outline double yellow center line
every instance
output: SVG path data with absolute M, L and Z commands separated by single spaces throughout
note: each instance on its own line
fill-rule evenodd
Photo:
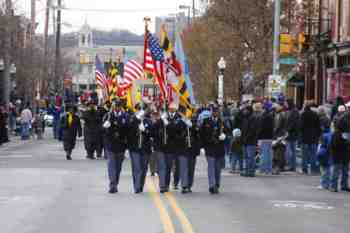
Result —
M 157 181 L 156 178 L 151 178 L 147 177 L 147 179 L 146 183 L 153 201 L 157 208 L 159 212 L 161 221 L 163 226 L 164 233 L 175 233 L 175 228 L 168 211 L 164 204 L 160 195 L 158 191 L 157 190 L 156 185 Z M 183 232 L 186 233 L 194 233 L 192 226 L 190 222 L 184 212 L 179 206 L 174 196 L 169 192 L 165 194 L 166 200 L 167 200 L 171 207 L 181 224 Z

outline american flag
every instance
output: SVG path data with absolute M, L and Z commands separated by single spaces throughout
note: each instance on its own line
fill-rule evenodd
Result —
M 160 46 L 159 40 L 150 33 L 146 31 L 145 48 L 145 63 L 144 61 L 145 70 L 147 71 L 152 68 L 151 65 L 149 56 L 149 54 L 152 59 L 153 63 L 153 73 L 159 85 L 161 93 L 165 100 L 167 98 L 166 79 L 166 71 L 165 58 L 163 50 Z
M 103 97 L 105 101 L 108 97 L 108 80 L 104 72 L 104 69 L 100 60 L 98 56 L 96 56 L 95 63 L 96 68 L 95 69 L 95 76 L 97 85 L 102 91 Z
M 133 60 L 129 60 L 124 67 L 124 74 L 123 81 L 119 84 L 119 88 L 124 89 L 126 89 L 132 86 L 133 81 L 134 81 L 143 77 L 143 68 L 137 61 Z

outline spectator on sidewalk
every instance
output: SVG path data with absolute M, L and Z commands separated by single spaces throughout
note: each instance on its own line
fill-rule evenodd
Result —
M 297 164 L 296 161 L 296 152 L 297 142 L 299 138 L 300 132 L 300 114 L 293 100 L 289 99 L 287 102 L 286 123 L 286 128 L 287 134 L 286 141 L 287 145 L 286 152 L 287 170 L 290 171 L 296 171 Z
M 331 145 L 332 135 L 330 127 L 328 125 L 328 128 L 324 128 L 323 130 L 323 134 L 321 138 L 317 153 L 317 158 L 320 165 L 321 175 L 320 184 L 319 188 L 322 189 L 329 189 L 331 184 L 331 167 L 332 163 L 331 154 Z
M 267 101 L 264 105 L 264 110 L 260 117 L 260 128 L 258 129 L 259 133 L 259 140 L 258 144 L 259 144 L 261 154 L 260 163 L 260 172 L 266 174 L 272 174 L 272 158 L 273 154 L 272 149 L 272 143 L 274 135 L 274 114 L 272 110 L 272 103 L 268 102 Z
M 17 114 L 16 107 L 11 101 L 9 104 L 9 132 L 10 134 L 14 133 L 14 132 L 16 128 L 16 122 Z
M 24 109 L 21 113 L 21 136 L 22 140 L 28 140 L 30 137 L 30 132 L 32 125 L 31 125 L 33 118 L 32 112 L 30 109 L 30 103 L 27 103 Z
M 274 140 L 272 145 L 273 151 L 273 173 L 274 175 L 278 175 L 281 171 L 284 171 L 286 162 L 285 158 L 286 146 L 285 139 L 287 134 L 286 121 L 286 112 L 285 114 L 283 103 L 279 103 L 275 105 L 274 130 Z
M 7 121 L 8 115 L 4 105 L 0 105 L 0 145 L 9 141 L 8 134 L 7 125 Z
M 243 171 L 243 148 L 241 136 L 241 131 L 239 128 L 235 128 L 232 133 L 233 137 L 232 136 L 231 153 L 231 169 L 230 173 L 236 173 L 237 166 L 237 162 L 239 167 L 239 172 L 242 173 Z
M 310 163 L 311 169 L 311 174 L 319 174 L 319 168 L 316 156 L 317 151 L 317 147 L 321 134 L 321 126 L 319 117 L 316 112 L 312 111 L 311 108 L 313 106 L 311 102 L 306 104 L 304 111 L 301 115 L 301 131 L 302 153 L 302 170 L 304 174 L 310 173 L 308 168 Z

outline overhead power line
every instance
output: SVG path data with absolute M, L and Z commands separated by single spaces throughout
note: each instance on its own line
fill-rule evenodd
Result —
M 154 12 L 173 11 L 178 11 L 178 9 L 176 8 L 155 8 L 149 9 L 151 8 L 135 9 L 98 9 L 76 8 L 64 7 L 64 6 L 60 8 L 62 11 L 72 11 L 89 12 L 93 12 L 112 13 L 130 13 L 149 12 Z M 60 9 L 56 6 L 52 6 L 53 9 Z

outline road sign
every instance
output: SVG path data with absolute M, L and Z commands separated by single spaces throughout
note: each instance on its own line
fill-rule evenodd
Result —
M 280 64 L 287 65 L 296 65 L 297 63 L 297 59 L 292 57 L 289 57 L 285 58 L 280 58 Z
M 282 91 L 282 79 L 280 75 L 270 75 L 268 81 L 268 91 L 271 95 L 271 96 L 275 97 L 279 95 Z

